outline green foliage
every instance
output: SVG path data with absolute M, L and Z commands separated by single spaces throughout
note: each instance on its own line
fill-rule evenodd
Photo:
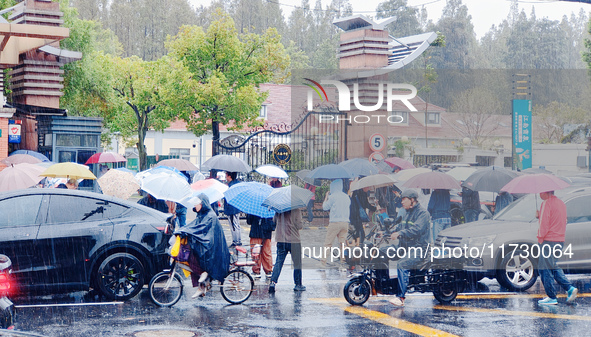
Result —
M 378 4 L 376 18 L 379 19 L 383 18 L 396 17 L 395 21 L 389 24 L 386 28 L 390 34 L 395 37 L 403 37 L 422 33 L 422 29 L 419 20 L 419 9 L 412 7 L 408 7 L 408 0 L 389 0 Z
M 221 123 L 232 130 L 241 129 L 245 124 L 253 126 L 261 106 L 268 94 L 264 92 L 259 92 L 258 85 L 271 81 L 283 82 L 289 74 L 286 70 L 289 64 L 289 57 L 280 41 L 280 37 L 275 29 L 269 29 L 262 35 L 252 33 L 240 34 L 235 29 L 233 20 L 229 15 L 218 10 L 215 15 L 216 19 L 206 31 L 197 26 L 183 26 L 176 36 L 170 38 L 166 44 L 172 58 L 177 59 L 187 67 L 192 80 L 190 86 L 176 93 L 185 103 L 187 108 L 179 112 L 179 116 L 186 121 L 190 130 L 199 136 L 210 130 L 212 121 Z
M 585 125 L 591 117 L 587 109 L 570 106 L 572 105 L 554 101 L 545 105 L 537 105 L 532 108 L 532 113 L 536 118 L 537 129 L 534 133 L 536 140 L 542 143 L 557 143 L 565 141 L 564 135 L 565 126 L 570 125 Z

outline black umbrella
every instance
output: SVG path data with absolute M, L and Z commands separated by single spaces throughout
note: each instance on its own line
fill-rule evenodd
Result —
M 253 169 L 243 160 L 237 157 L 230 155 L 221 154 L 212 157 L 202 164 L 202 166 L 210 170 L 214 169 L 217 170 L 232 172 L 249 172 Z
M 463 182 L 462 186 L 463 186 L 476 191 L 484 191 L 497 192 L 511 180 L 519 175 L 519 172 L 508 170 L 502 167 L 496 166 L 491 166 L 486 168 L 478 170 L 472 174 Z

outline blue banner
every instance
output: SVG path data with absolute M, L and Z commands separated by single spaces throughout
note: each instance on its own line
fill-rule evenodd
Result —
M 532 167 L 532 117 L 531 100 L 513 100 L 512 126 L 513 162 L 513 168 L 522 170 Z

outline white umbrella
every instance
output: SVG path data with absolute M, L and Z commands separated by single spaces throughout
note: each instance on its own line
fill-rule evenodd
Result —
M 475 168 L 469 167 L 456 167 L 446 172 L 445 173 L 452 176 L 454 178 L 459 181 L 463 181 L 467 179 L 470 175 L 477 171 Z
M 274 178 L 280 178 L 284 179 L 288 178 L 288 174 L 280 167 L 275 165 L 269 164 L 265 165 L 263 165 L 256 168 L 255 171 L 263 175 Z
M 368 176 L 352 182 L 350 187 L 350 191 L 355 191 L 367 187 L 372 187 L 376 188 L 381 187 L 388 186 L 392 185 L 398 181 L 388 175 L 384 174 L 375 174 L 377 175 Z
M 141 189 L 152 195 L 157 199 L 167 200 L 176 202 L 180 202 L 191 194 L 191 189 L 186 179 L 181 178 L 177 173 L 170 171 L 163 171 L 149 175 L 141 180 Z
M 409 169 L 401 170 L 400 172 L 391 175 L 393 178 L 400 182 L 404 182 L 417 175 L 423 173 L 430 172 L 433 170 L 426 168 L 415 168 L 413 169 Z

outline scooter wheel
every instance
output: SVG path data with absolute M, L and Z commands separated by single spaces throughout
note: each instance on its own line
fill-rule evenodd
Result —
M 14 322 L 13 323 L 14 317 L 13 307 L 10 307 L 0 312 L 0 328 L 5 329 L 7 329 L 13 326 Z
M 348 303 L 352 305 L 363 305 L 369 298 L 371 291 L 371 286 L 368 281 L 361 277 L 357 277 L 348 281 L 345 286 L 343 290 L 344 296 Z

